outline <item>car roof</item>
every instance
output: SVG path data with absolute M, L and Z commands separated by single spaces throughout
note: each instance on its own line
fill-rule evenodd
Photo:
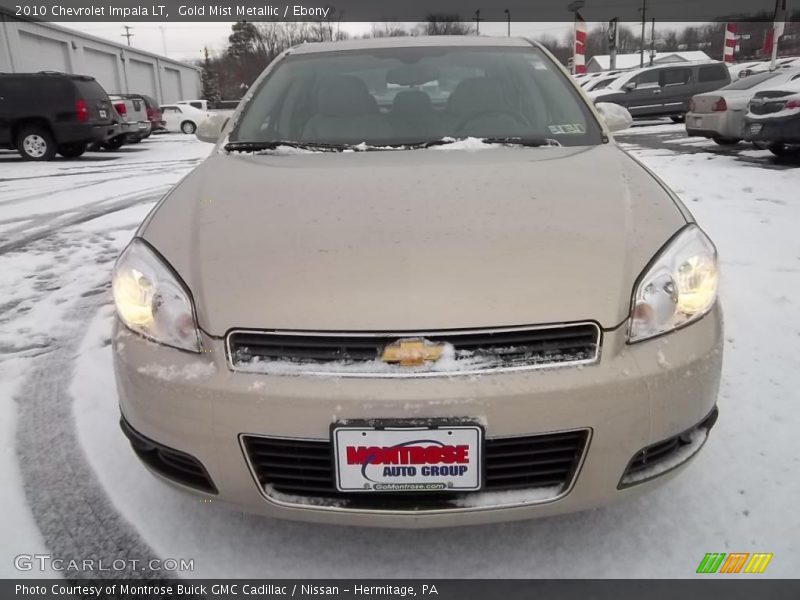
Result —
M 48 77 L 49 78 L 60 78 L 81 81 L 95 81 L 95 78 L 90 76 L 78 74 L 72 74 L 55 71 L 41 71 L 39 72 L 17 73 L 0 73 L 0 76 L 5 77 L 28 78 L 32 79 Z
M 310 42 L 296 46 L 290 50 L 290 54 L 304 54 L 382 48 L 434 47 L 530 47 L 537 44 L 526 39 L 518 37 L 468 36 L 446 36 L 411 36 L 376 38 L 330 42 Z

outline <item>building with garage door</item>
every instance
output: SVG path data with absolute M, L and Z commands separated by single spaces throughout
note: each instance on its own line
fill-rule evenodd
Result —
M 0 10 L 0 72 L 24 72 L 55 71 L 93 76 L 109 93 L 138 93 L 151 96 L 161 103 L 170 103 L 182 99 L 198 98 L 200 93 L 200 69 L 162 56 L 96 37 L 50 23 L 25 21 Z

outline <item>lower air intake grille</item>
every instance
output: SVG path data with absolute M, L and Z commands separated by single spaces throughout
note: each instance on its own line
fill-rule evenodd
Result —
M 676 436 L 666 439 L 641 450 L 632 458 L 621 479 L 619 487 L 624 488 L 653 478 L 675 468 L 696 454 L 702 446 L 709 432 L 716 422 L 719 411 L 715 408 L 700 424 Z
M 335 503 L 344 507 L 380 510 L 421 510 L 453 507 L 453 501 L 470 493 L 435 492 L 415 493 L 346 493 L 337 491 L 334 479 L 332 447 L 331 442 L 248 436 L 243 436 L 243 444 L 255 476 L 268 495 L 273 491 L 296 498 L 300 504 L 318 504 Z M 546 488 L 558 488 L 556 495 L 569 487 L 575 476 L 587 443 L 588 430 L 566 432 L 525 437 L 489 438 L 485 439 L 485 459 L 484 492 Z
M 206 492 L 216 494 L 217 490 L 203 465 L 195 458 L 190 455 L 159 444 L 145 437 L 132 428 L 123 417 L 120 421 L 120 425 L 124 433 L 129 440 L 134 451 L 142 462 L 158 473 L 167 478 L 189 487 Z

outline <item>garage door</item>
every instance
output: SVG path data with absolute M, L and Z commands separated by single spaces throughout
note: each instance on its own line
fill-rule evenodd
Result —
M 128 78 L 129 88 L 127 92 L 148 95 L 152 97 L 156 97 L 156 82 L 155 65 L 130 58 L 128 62 Z
M 21 67 L 16 70 L 20 72 L 36 72 L 45 70 L 66 72 L 70 72 L 70 64 L 67 43 L 19 30 Z
M 106 91 L 108 93 L 119 93 L 122 89 L 120 82 L 118 63 L 115 55 L 110 53 L 88 48 L 84 48 L 84 65 L 83 74 L 94 77 Z
M 169 103 L 184 99 L 180 73 L 178 70 L 167 67 L 164 70 L 163 87 L 164 85 L 164 103 Z

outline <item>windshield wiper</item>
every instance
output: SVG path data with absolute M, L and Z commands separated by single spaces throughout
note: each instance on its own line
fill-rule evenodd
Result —
M 537 147 L 550 146 L 557 147 L 562 145 L 557 140 L 544 137 L 509 137 L 489 137 L 475 138 L 486 144 L 516 145 L 530 147 Z M 445 137 L 441 139 L 401 144 L 400 147 L 413 149 L 426 148 L 452 144 L 464 141 L 468 139 L 467 137 Z
M 508 145 L 516 145 L 528 147 L 541 147 L 546 146 L 559 147 L 562 145 L 556 140 L 551 138 L 541 137 L 489 137 L 480 139 L 485 143 L 492 143 Z
M 278 147 L 285 146 L 300 149 L 334 152 L 339 152 L 350 149 L 354 149 L 353 146 L 342 144 L 333 144 L 310 142 L 301 142 L 285 140 L 273 140 L 271 141 L 260 141 L 228 142 L 224 147 L 224 151 L 245 152 L 255 152 L 278 149 Z

